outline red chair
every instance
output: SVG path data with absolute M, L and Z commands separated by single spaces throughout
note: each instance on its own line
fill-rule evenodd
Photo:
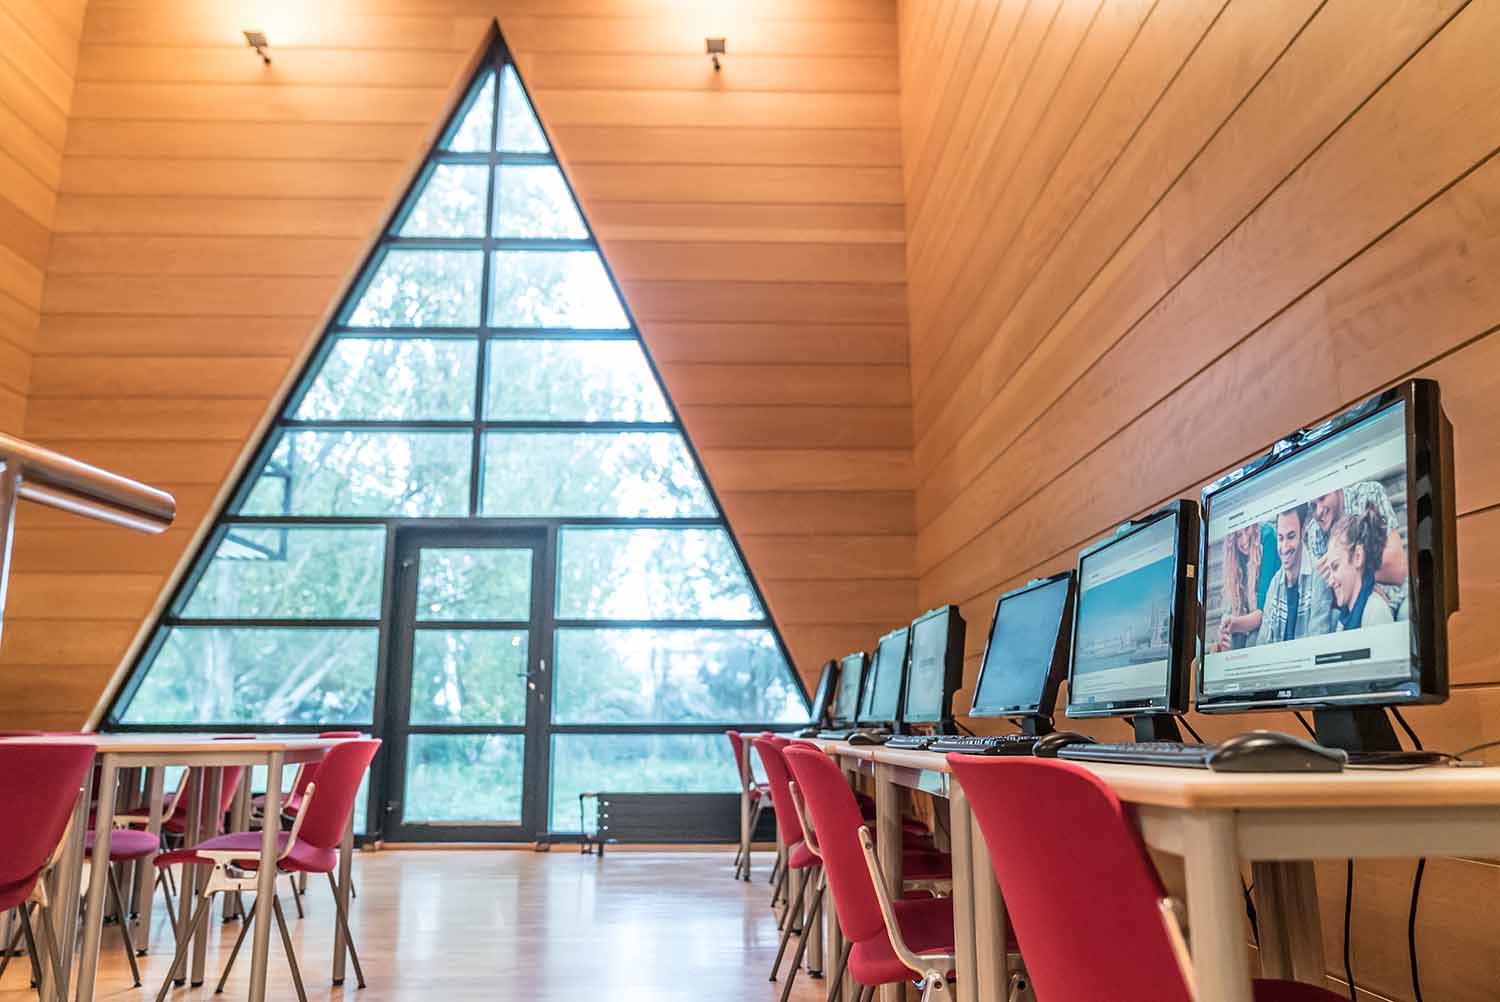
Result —
M 350 954 L 360 989 L 366 986 L 346 914 L 338 898 L 334 873 L 339 857 L 339 847 L 350 820 L 359 785 L 381 742 L 377 739 L 346 740 L 330 748 L 320 764 L 316 782 L 308 788 L 291 831 L 278 833 L 278 873 L 324 873 L 335 892 L 337 918 Z M 162 854 L 155 859 L 158 867 L 181 864 L 213 867 L 190 920 L 180 923 L 176 955 L 156 999 L 163 1002 L 185 957 L 187 946 L 212 909 L 212 896 L 223 892 L 255 893 L 262 832 L 250 831 L 219 836 L 185 849 Z M 307 1000 L 279 895 L 273 894 L 272 911 L 279 930 L 300 1002 Z M 255 912 L 249 909 L 215 992 L 222 992 L 240 948 L 254 920 Z
M 725 733 L 730 742 L 736 766 L 737 775 L 741 777 L 741 797 L 750 799 L 751 813 L 748 831 L 741 840 L 734 864 L 734 875 L 736 879 L 750 880 L 751 861 L 750 857 L 754 834 L 769 798 L 769 785 L 755 780 L 747 762 L 744 736 L 736 731 L 728 729 Z
M 865 859 L 862 837 L 874 848 L 858 804 L 839 766 L 823 752 L 809 745 L 793 745 L 784 755 L 816 830 L 839 925 L 845 939 L 845 957 L 840 963 L 868 993 L 880 985 L 903 983 L 921 977 L 925 983 L 924 998 L 945 994 L 952 969 L 955 939 L 951 901 L 945 898 L 911 897 L 883 903 L 884 885 L 878 886 Z M 907 878 L 917 874 L 903 871 Z
M 799 746 L 783 738 L 761 737 L 753 742 L 770 779 L 771 797 L 783 840 L 787 846 L 787 869 L 792 871 L 833 866 L 824 862 L 829 852 L 822 834 L 824 829 L 816 810 L 810 813 L 817 827 L 821 857 L 813 851 L 802 825 L 790 788 L 792 777 L 790 755 L 808 752 L 824 759 L 837 776 L 843 797 L 858 820 L 859 810 L 852 791 L 836 766 L 821 753 L 808 746 Z M 819 920 L 825 884 L 821 872 L 813 872 L 802 883 L 802 890 L 783 916 L 782 935 L 770 978 L 774 982 L 791 935 L 802 936 L 808 927 Z M 924 845 L 903 845 L 904 875 L 907 880 L 929 883 L 951 880 L 951 865 L 945 857 Z M 798 969 L 794 964 L 783 991 L 783 1000 L 787 999 Z M 808 884 L 815 884 L 813 898 L 803 909 Z M 805 947 L 799 939 L 797 957 L 801 956 Z M 948 932 L 951 938 L 951 907 Z M 801 929 L 796 926 L 805 916 L 805 920 Z
M 1173 909 L 1130 815 L 1109 786 L 1079 765 L 1050 759 L 986 759 L 955 754 L 947 757 L 954 774 L 966 793 L 990 854 L 1014 929 L 1039 999 L 1109 999 L 1113 1002 L 1193 1002 L 1183 938 Z M 1340 1002 L 1342 997 L 1310 984 L 1257 979 L 1253 985 L 1255 1002 Z M 1045 805 L 1045 810 L 1015 810 L 1016 804 Z
M 61 956 L 54 938 L 49 899 L 41 877 L 55 859 L 98 746 L 77 740 L 49 743 L 17 740 L 0 742 L 0 804 L 5 804 L 5 824 L 0 827 L 0 913 L 15 908 L 33 963 L 37 982 L 41 982 L 41 962 L 49 964 L 55 984 L 62 984 Z M 39 951 L 32 920 L 33 907 L 42 936 Z

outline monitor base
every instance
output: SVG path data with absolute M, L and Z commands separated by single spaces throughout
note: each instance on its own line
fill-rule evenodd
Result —
M 1131 720 L 1137 742 L 1166 741 L 1181 743 L 1183 739 L 1176 717 L 1170 714 L 1135 715 Z
M 1405 750 L 1401 746 L 1386 709 L 1382 707 L 1317 709 L 1313 712 L 1316 741 L 1325 747 L 1342 749 L 1348 753 L 1350 764 L 1413 765 L 1437 764 L 1445 759 L 1443 753 Z
M 1054 732 L 1054 723 L 1052 717 L 1039 715 L 1027 715 L 1016 720 L 1022 734 L 1037 736 L 1043 736 Z

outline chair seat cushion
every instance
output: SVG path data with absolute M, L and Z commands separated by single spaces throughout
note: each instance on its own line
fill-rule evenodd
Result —
M 109 859 L 114 862 L 144 858 L 155 854 L 160 848 L 159 838 L 145 831 L 130 829 L 118 829 L 110 832 Z M 86 852 L 92 857 L 96 841 L 96 832 L 90 829 L 86 838 Z
M 1253 995 L 1255 1002 L 1343 1002 L 1345 997 L 1320 987 L 1310 984 L 1290 981 L 1257 979 L 1253 984 Z
M 300 809 L 303 798 L 301 794 L 288 794 L 281 799 L 280 812 L 285 815 L 294 816 Z M 257 794 L 251 799 L 252 807 L 258 813 L 264 813 L 266 798 L 265 794 Z
M 221 851 L 245 850 L 245 857 L 235 859 L 235 865 L 243 869 L 257 869 L 262 837 L 260 832 L 245 832 L 225 835 L 204 841 L 196 846 L 158 855 L 155 862 L 157 866 L 168 866 L 180 863 L 212 864 L 213 860 L 198 854 L 198 850 Z M 290 853 L 280 860 L 278 869 L 287 872 L 327 873 L 333 870 L 337 861 L 337 848 L 320 849 L 300 840 L 294 844 Z M 285 851 L 290 834 L 284 832 L 277 835 L 278 853 Z
M 951 856 L 936 851 L 926 850 L 913 851 L 908 850 L 903 853 L 903 877 L 904 881 L 927 880 L 952 880 L 952 865 Z
M 893 905 L 906 945 L 917 953 L 954 953 L 954 938 L 952 899 L 923 897 L 895 901 Z M 855 944 L 851 949 L 848 968 L 851 974 L 860 984 L 869 986 L 889 984 L 914 979 L 917 975 L 898 959 L 887 935 L 881 934 L 867 941 Z
M 821 861 L 811 850 L 804 841 L 799 841 L 788 850 L 787 857 L 787 864 L 790 869 L 802 869 L 818 865 Z

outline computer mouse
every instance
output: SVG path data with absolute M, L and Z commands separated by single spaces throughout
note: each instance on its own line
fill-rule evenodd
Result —
M 1310 741 L 1284 733 L 1265 730 L 1255 730 L 1237 735 L 1221 743 L 1208 759 L 1209 768 L 1216 771 L 1234 772 L 1340 772 L 1347 761 L 1347 753 L 1340 749 L 1327 748 Z
M 1033 746 L 1033 755 L 1039 757 L 1055 758 L 1061 748 L 1071 745 L 1096 743 L 1095 739 L 1077 732 L 1065 731 L 1060 731 L 1047 734 L 1040 737 Z
M 852 745 L 884 745 L 890 736 L 886 732 L 874 730 L 859 730 L 851 734 L 848 739 L 848 743 Z

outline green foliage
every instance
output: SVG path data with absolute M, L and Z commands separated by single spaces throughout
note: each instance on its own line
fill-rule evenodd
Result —
M 686 517 L 715 515 L 713 505 L 678 432 L 492 432 L 485 435 L 482 513 L 499 517 L 554 516 Z
M 671 413 L 638 342 L 615 340 L 545 339 L 529 337 L 495 340 L 490 343 L 484 415 L 489 420 L 626 421 L 663 422 L 671 420 Z
M 477 360 L 477 339 L 380 338 L 347 336 L 336 339 L 294 414 L 298 420 L 470 420 L 474 412 L 474 389 Z

